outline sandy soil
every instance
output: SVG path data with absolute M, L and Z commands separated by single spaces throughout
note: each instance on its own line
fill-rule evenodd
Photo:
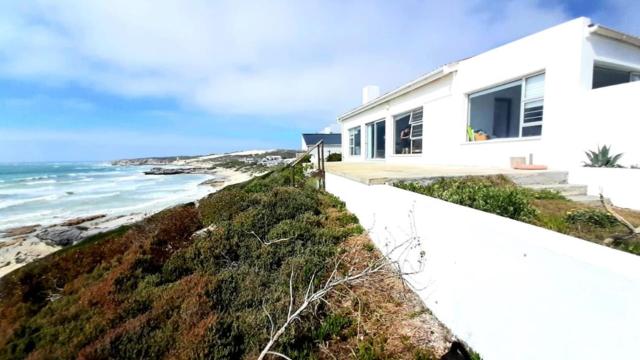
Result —
M 17 229 L 8 229 L 9 233 L 13 230 L 14 234 L 0 233 L 0 277 L 30 262 L 45 256 L 62 248 L 61 246 L 52 246 L 35 237 L 40 231 L 48 228 L 65 226 L 61 223 L 45 227 L 36 225 L 24 227 Z M 74 225 L 82 228 L 84 237 L 90 236 L 126 225 L 137 222 L 152 214 L 139 212 L 121 216 L 106 216 L 87 221 L 81 221 L 81 219 L 69 219 Z M 219 190 L 228 185 L 243 182 L 250 179 L 253 175 L 228 169 L 216 169 L 215 174 L 224 180 L 211 185 L 214 192 Z M 19 231 L 23 228 L 34 228 L 29 230 Z M 98 214 L 85 214 L 92 217 Z

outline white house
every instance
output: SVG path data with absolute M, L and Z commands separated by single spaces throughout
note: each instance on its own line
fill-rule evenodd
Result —
M 413 162 L 427 164 L 470 165 L 508 167 L 511 157 L 533 158 L 533 162 L 558 169 L 572 168 L 580 165 L 585 159 L 584 151 L 602 145 L 612 145 L 614 152 L 625 153 L 621 161 L 626 166 L 640 163 L 640 38 L 592 23 L 590 19 L 581 17 L 463 60 L 448 64 L 381 96 L 373 86 L 363 90 L 363 104 L 339 117 L 338 121 L 342 128 L 343 161 Z
M 302 135 L 302 143 L 301 150 L 306 151 L 323 139 L 324 147 L 324 156 L 326 160 L 327 156 L 333 153 L 342 153 L 341 140 L 341 134 L 331 133 L 306 133 Z M 312 158 L 316 156 L 315 151 L 312 155 Z

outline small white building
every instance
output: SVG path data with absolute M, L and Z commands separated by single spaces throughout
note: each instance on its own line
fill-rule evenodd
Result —
M 333 153 L 342 153 L 341 134 L 337 133 L 306 133 L 302 135 L 302 144 L 301 148 L 303 151 L 307 151 L 321 140 L 323 140 L 324 146 L 324 156 L 326 160 L 327 156 Z M 318 154 L 315 152 L 310 155 L 314 158 Z
M 276 166 L 282 164 L 283 164 L 283 160 L 281 156 L 277 155 L 268 155 L 256 162 L 260 165 L 271 167 L 272 166 Z
M 640 38 L 592 23 L 590 19 L 581 17 L 526 37 L 464 60 L 448 64 L 381 96 L 375 87 L 366 87 L 363 92 L 363 104 L 339 117 L 342 133 L 343 161 L 378 161 L 411 163 L 508 167 L 511 157 L 533 158 L 534 163 L 562 169 L 580 166 L 585 159 L 584 151 L 602 145 L 612 145 L 612 151 L 625 153 L 620 163 L 627 165 L 640 164 L 640 47 Z

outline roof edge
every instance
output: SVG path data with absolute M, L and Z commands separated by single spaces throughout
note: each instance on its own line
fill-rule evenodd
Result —
M 337 120 L 339 123 L 362 112 L 366 111 L 383 103 L 405 94 L 413 90 L 445 76 L 457 70 L 455 67 L 458 63 L 454 63 L 448 64 L 440 67 L 418 78 L 395 89 L 382 95 L 375 99 L 359 106 L 339 116 Z
M 640 47 L 640 37 L 628 34 L 606 27 L 599 24 L 592 24 L 589 31 L 591 34 L 595 33 L 605 37 L 620 41 Z

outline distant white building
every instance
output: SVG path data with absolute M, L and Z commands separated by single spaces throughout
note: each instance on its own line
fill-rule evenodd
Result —
M 445 65 L 417 79 L 381 96 L 375 87 L 367 86 L 363 92 L 363 104 L 337 118 L 342 130 L 343 161 L 376 161 L 399 163 L 509 167 L 511 157 L 532 158 L 534 163 L 562 169 L 580 166 L 585 159 L 584 151 L 603 145 L 612 145 L 614 153 L 624 153 L 623 162 L 627 165 L 640 163 L 640 147 L 637 142 L 640 131 L 640 38 L 592 23 L 590 19 L 581 17 L 463 60 Z M 305 142 L 303 134 L 303 147 L 315 141 L 315 137 Z
M 283 160 L 281 156 L 277 155 L 269 155 L 271 156 L 266 156 L 258 161 L 258 164 L 265 166 L 275 166 L 279 165 L 283 163 Z
M 306 151 L 316 144 L 321 140 L 323 140 L 324 146 L 324 156 L 326 160 L 327 156 L 333 153 L 342 153 L 341 138 L 341 134 L 337 133 L 306 133 L 302 135 L 302 143 L 301 150 Z M 310 154 L 314 160 L 317 152 Z

